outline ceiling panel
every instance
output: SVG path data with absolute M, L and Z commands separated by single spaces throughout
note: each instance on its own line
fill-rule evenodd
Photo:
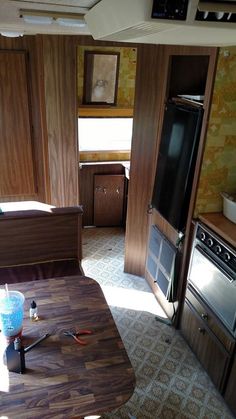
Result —
M 82 28 L 68 27 L 60 27 L 57 23 L 53 22 L 53 24 L 47 25 L 35 25 L 24 22 L 22 18 L 20 18 L 21 13 L 20 10 L 23 9 L 28 11 L 32 10 L 53 12 L 57 12 L 65 14 L 86 14 L 88 10 L 92 8 L 92 7 L 101 0 L 0 0 L 0 33 L 4 31 L 18 31 L 24 34 L 34 34 L 38 33 L 53 34 L 59 33 L 64 34 L 88 34 L 90 33 L 87 26 Z
M 63 0 L 39 0 L 41 1 L 33 0 L 8 0 L 9 6 L 9 7 L 13 6 L 13 7 L 26 9 L 49 10 L 56 10 L 61 9 L 69 11 L 74 11 L 74 12 L 81 9 L 81 8 L 86 10 L 85 11 L 89 10 L 92 7 L 99 1 L 97 0 L 67 0 L 69 1 Z

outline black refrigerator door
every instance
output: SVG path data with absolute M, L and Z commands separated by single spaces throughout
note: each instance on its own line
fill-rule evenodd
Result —
M 157 168 L 153 193 L 152 204 L 171 225 L 180 232 L 185 227 L 189 203 L 198 147 L 200 134 L 203 110 L 201 108 L 183 105 L 178 105 L 173 103 L 169 103 L 166 108 L 164 117 L 162 134 L 157 164 Z

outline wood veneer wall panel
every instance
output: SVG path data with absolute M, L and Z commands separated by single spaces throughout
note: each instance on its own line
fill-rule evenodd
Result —
M 42 36 L 43 44 L 44 72 L 45 88 L 45 100 L 48 137 L 49 163 L 50 172 L 51 204 L 58 206 L 76 205 L 78 202 L 78 172 L 77 168 L 78 162 L 77 118 L 76 93 L 76 44 L 73 37 L 65 36 L 46 36 Z
M 44 111 L 39 101 L 39 95 L 42 90 L 38 84 L 40 75 L 39 64 L 41 61 L 41 57 L 37 47 L 37 37 L 33 36 L 26 36 L 18 38 L 8 38 L 0 36 L 0 50 L 5 51 L 23 51 L 27 54 L 29 94 L 30 105 L 32 125 L 31 137 L 33 153 L 33 164 L 35 172 L 34 182 L 36 186 L 36 190 L 34 194 L 7 195 L 0 201 L 32 200 L 47 201 L 46 196 L 46 178 L 45 173 L 44 154 L 42 136 L 43 136 L 40 116 Z
M 21 51 L 0 51 L 0 112 L 1 116 L 0 135 L 0 145 L 1 149 L 0 158 L 1 173 L 0 196 L 28 194 L 30 195 L 35 193 L 34 173 L 31 137 L 31 116 L 29 104 L 26 53 Z
M 1 238 L 0 247 L 0 256 L 1 266 L 8 266 L 21 264 L 32 263 L 48 260 L 52 260 L 81 257 L 81 249 L 80 245 L 81 235 L 81 223 L 80 216 L 76 214 L 50 214 L 50 215 L 30 217 L 24 217 L 13 219 L 0 219 Z
M 151 201 L 152 189 L 152 180 L 154 176 L 154 172 L 156 155 L 156 141 L 159 115 L 158 112 L 161 95 L 159 94 L 161 87 L 161 71 L 160 64 L 161 56 L 159 47 L 155 45 L 141 45 L 138 47 L 135 100 L 134 115 L 133 135 L 131 155 L 130 180 L 129 187 L 126 232 L 125 266 L 125 271 L 138 275 L 144 275 L 148 232 L 148 205 Z

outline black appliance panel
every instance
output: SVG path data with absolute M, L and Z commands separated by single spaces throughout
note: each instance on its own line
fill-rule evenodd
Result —
M 188 5 L 188 0 L 153 0 L 152 17 L 151 15 L 152 18 L 176 20 L 186 20 Z
M 157 209 L 166 220 L 176 229 L 180 231 L 185 228 L 195 167 L 202 120 L 203 110 L 197 107 L 193 107 L 186 105 L 180 105 L 173 103 L 168 103 L 165 112 L 160 146 L 157 163 L 157 167 L 152 199 L 152 206 Z

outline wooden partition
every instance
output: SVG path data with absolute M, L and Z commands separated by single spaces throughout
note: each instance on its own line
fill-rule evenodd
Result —
M 81 243 L 81 225 L 82 211 L 81 207 L 72 207 L 56 208 L 43 204 L 35 202 L 25 202 L 25 208 L 17 210 L 16 202 L 11 205 L 5 204 L 1 204 L 2 212 L 0 215 L 0 233 L 1 237 L 0 244 L 0 267 L 33 263 L 72 258 L 79 260 L 82 258 Z
M 148 235 L 148 204 L 151 200 L 152 188 L 156 155 L 157 142 L 156 142 L 159 119 L 159 109 L 162 98 L 161 83 L 161 52 L 159 47 L 155 45 L 139 45 L 138 51 L 135 100 L 133 134 L 131 157 L 130 176 L 128 202 L 126 230 L 125 265 L 125 271 L 137 275 L 144 275 L 145 267 L 147 239 Z
M 26 189 L 20 186 L 14 194 L 9 190 L 0 195 L 0 201 L 11 201 L 35 199 L 58 206 L 76 205 L 79 201 L 78 192 L 78 173 L 77 169 L 78 159 L 77 118 L 76 93 L 76 44 L 75 37 L 71 36 L 37 35 L 14 39 L 0 37 L 0 50 L 6 53 L 20 51 L 26 54 L 27 60 L 27 78 L 28 86 L 22 86 L 23 94 L 28 88 L 30 113 L 31 118 L 30 137 L 32 149 L 32 155 L 29 159 L 25 159 L 25 173 L 28 168 L 33 175 L 35 188 Z M 13 165 L 18 159 L 14 134 L 8 139 L 9 145 L 6 159 Z M 19 115 L 24 111 L 20 106 L 18 110 Z M 22 148 L 21 153 L 25 153 L 25 147 Z M 18 77 L 17 72 L 14 77 Z
M 78 161 L 77 111 L 76 78 L 76 45 L 73 37 L 67 36 L 49 36 L 43 35 L 42 42 L 45 97 L 45 104 L 48 144 L 50 187 L 51 204 L 58 206 L 76 205 L 79 201 L 78 190 L 78 173 L 77 169 Z

